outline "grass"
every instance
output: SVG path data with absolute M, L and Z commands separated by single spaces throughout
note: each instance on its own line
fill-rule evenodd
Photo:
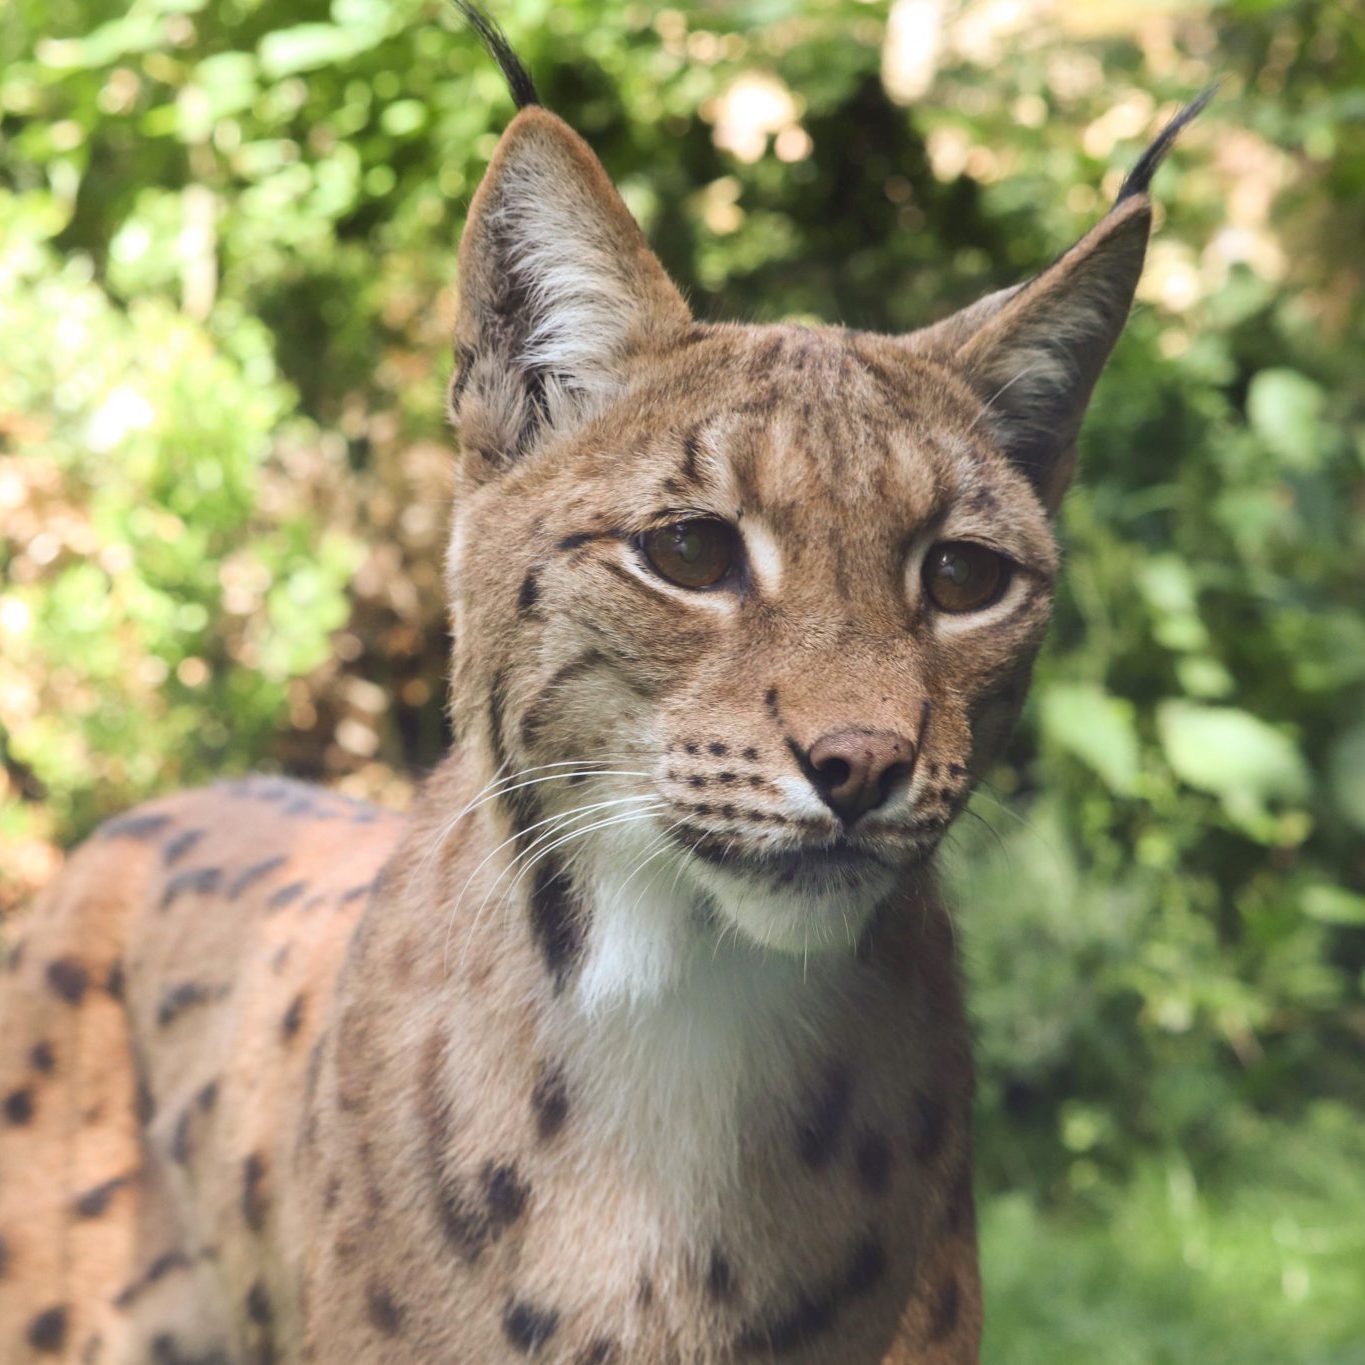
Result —
M 982 1200 L 982 1251 L 987 1300 L 986 1365 L 1068 1365 L 1085 1361 L 1112 1365 L 1365 1365 L 1365 1133 L 1347 1110 L 1322 1104 L 1297 1125 L 1248 1120 L 1234 1149 L 1219 1156 L 1217 1177 L 1200 1183 L 1182 1156 L 1145 1160 L 1127 1182 L 1103 1187 L 1084 1208 L 1044 1209 L 1027 1194 L 1004 1193 Z

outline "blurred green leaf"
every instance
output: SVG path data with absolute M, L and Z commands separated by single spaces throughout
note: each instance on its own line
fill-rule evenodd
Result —
M 1247 398 L 1248 415 L 1253 428 L 1288 468 L 1302 470 L 1315 469 L 1321 463 L 1323 438 L 1322 423 L 1326 408 L 1326 396 L 1320 386 L 1299 372 L 1284 368 L 1261 370 L 1251 381 Z
M 1062 748 L 1078 757 L 1100 775 L 1112 791 L 1121 796 L 1133 795 L 1139 771 L 1139 748 L 1132 704 L 1108 694 L 1102 688 L 1081 684 L 1056 683 L 1041 690 L 1040 715 L 1044 735 Z
M 1342 814 L 1356 829 L 1365 831 L 1365 721 L 1354 726 L 1336 738 L 1331 747 L 1329 762 L 1329 778 L 1333 795 Z
M 1172 699 L 1161 704 L 1157 711 L 1157 726 L 1163 749 L 1176 775 L 1189 786 L 1218 796 L 1233 819 L 1255 822 L 1272 802 L 1304 803 L 1311 787 L 1307 762 L 1293 741 L 1254 715 L 1236 708 L 1204 706 Z

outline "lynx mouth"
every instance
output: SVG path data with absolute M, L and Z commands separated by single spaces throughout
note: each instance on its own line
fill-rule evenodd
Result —
M 776 888 L 831 890 L 856 888 L 891 870 L 886 858 L 846 839 L 785 849 L 746 849 L 727 839 L 708 836 L 686 841 L 688 850 L 709 865 L 734 875 L 765 882 Z

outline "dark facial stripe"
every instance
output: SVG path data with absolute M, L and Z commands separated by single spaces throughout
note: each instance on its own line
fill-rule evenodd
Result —
M 605 540 L 626 540 L 626 532 L 618 528 L 605 528 L 600 530 L 575 532 L 560 539 L 557 543 L 556 549 L 565 552 L 571 552 L 593 543 Z
M 556 992 L 562 990 L 581 952 L 586 930 L 582 911 L 567 870 L 555 860 L 543 856 L 537 860 L 529 902 L 532 933 L 553 978 Z M 499 672 L 494 678 L 489 701 L 490 748 L 499 773 L 507 771 L 502 692 L 503 674 Z M 594 650 L 558 670 L 528 710 L 522 726 L 536 726 L 535 715 L 567 678 L 595 666 L 601 659 Z M 530 793 L 533 789 L 522 789 L 500 798 L 518 835 L 517 850 L 524 848 L 524 831 L 533 823 L 537 805 Z
M 553 979 L 556 993 L 562 991 L 582 949 L 585 931 L 577 896 L 567 870 L 552 857 L 541 857 L 537 864 L 531 896 L 531 925 L 533 934 Z
M 699 471 L 698 464 L 700 452 L 700 443 L 701 429 L 700 425 L 688 432 L 683 443 L 683 465 L 681 471 L 681 478 L 692 485 L 699 481 Z
M 530 614 L 534 609 L 538 601 L 540 592 L 537 569 L 533 567 L 526 573 L 518 594 L 517 607 L 518 613 L 524 616 Z

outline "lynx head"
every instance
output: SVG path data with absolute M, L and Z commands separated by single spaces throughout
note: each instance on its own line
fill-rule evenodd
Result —
M 510 794 L 510 818 L 550 855 L 535 864 L 537 894 L 574 891 L 577 908 L 544 913 L 547 954 L 581 943 L 587 914 L 613 919 L 622 940 L 722 933 L 778 950 L 849 949 L 871 917 L 933 852 L 1014 723 L 1049 614 L 1058 560 L 1052 522 L 1072 472 L 1076 436 L 1095 381 L 1128 315 L 1152 223 L 1147 184 L 1175 129 L 1168 130 L 1131 175 L 1111 213 L 1037 277 L 905 337 L 828 328 L 697 323 L 590 150 L 561 120 L 535 105 L 531 84 L 494 35 L 492 41 L 524 106 L 505 133 L 470 210 L 460 253 L 460 293 L 451 412 L 464 446 L 448 576 L 455 630 L 456 728 Z

